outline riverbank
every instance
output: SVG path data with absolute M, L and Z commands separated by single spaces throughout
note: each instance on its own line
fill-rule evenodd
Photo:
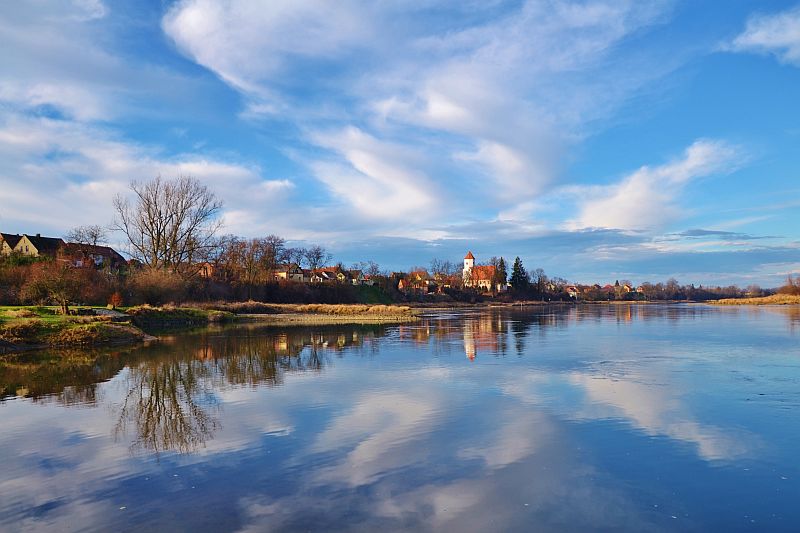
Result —
M 408 306 L 347 304 L 336 305 L 330 304 L 269 304 L 268 312 L 258 313 L 245 313 L 238 315 L 245 319 L 257 321 L 260 323 L 279 326 L 298 325 L 333 325 L 356 324 L 383 324 L 412 322 L 418 320 L 418 311 Z
M 166 306 L 162 307 L 140 306 L 110 311 L 103 308 L 82 308 L 81 312 L 88 316 L 66 316 L 58 314 L 55 307 L 0 307 L 0 353 L 11 353 L 51 347 L 92 346 L 115 344 L 130 344 L 157 339 L 156 335 L 179 330 L 243 320 L 278 326 L 303 325 L 384 324 L 412 322 L 418 320 L 419 311 L 407 306 L 347 304 L 266 304 L 258 302 L 239 302 L 214 304 L 194 304 L 184 307 Z
M 754 298 L 728 299 L 724 299 L 713 302 L 708 302 L 714 305 L 800 305 L 800 295 L 775 294 L 770 296 Z
M 67 316 L 59 314 L 56 308 L 43 306 L 15 307 L 0 307 L 0 353 L 11 353 L 53 347 L 73 347 L 132 344 L 155 339 L 154 333 L 202 326 L 235 320 L 234 313 L 190 308 L 141 306 L 114 311 L 103 308 L 80 308 L 81 316 Z
M 49 347 L 84 346 L 137 343 L 150 338 L 145 332 L 130 323 L 122 322 L 113 322 L 111 317 L 95 316 L 65 316 L 56 314 L 54 309 L 46 307 L 25 307 L 21 308 L 0 308 L 0 353 L 9 353 Z

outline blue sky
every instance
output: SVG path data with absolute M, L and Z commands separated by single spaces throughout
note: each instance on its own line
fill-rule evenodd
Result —
M 526 265 L 579 282 L 663 280 L 673 275 L 685 283 L 779 285 L 788 273 L 800 273 L 800 3 L 779 1 L 449 1 L 193 0 L 177 1 L 34 0 L 0 7 L 0 227 L 4 231 L 61 235 L 74 225 L 111 222 L 113 195 L 126 192 L 129 181 L 188 174 L 197 177 L 225 201 L 224 231 L 249 237 L 276 233 L 296 244 L 321 243 L 344 263 L 372 259 L 390 270 L 426 264 L 434 257 L 459 261 L 469 248 L 481 262 L 493 255 L 521 256 Z

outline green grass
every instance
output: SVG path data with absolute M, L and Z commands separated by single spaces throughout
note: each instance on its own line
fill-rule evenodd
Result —
M 68 317 L 58 314 L 58 307 L 36 306 L 0 306 L 0 324 L 11 323 L 21 320 L 36 318 L 44 322 L 56 323 L 64 321 Z
M 143 338 L 143 333 L 129 325 L 111 324 L 109 318 L 105 317 L 61 315 L 58 307 L 42 306 L 0 306 L 0 341 L 16 346 L 53 346 L 88 345 L 137 340 Z

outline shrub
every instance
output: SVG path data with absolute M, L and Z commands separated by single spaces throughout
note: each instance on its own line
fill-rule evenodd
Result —
M 110 297 L 108 301 L 108 305 L 111 309 L 115 309 L 115 308 L 123 305 L 123 297 L 119 291 L 115 291 Z
M 146 268 L 135 273 L 130 279 L 128 285 L 132 302 L 141 304 L 160 305 L 170 302 L 180 302 L 185 300 L 189 289 L 189 284 L 179 275 L 168 271 L 151 269 Z
M 43 322 L 38 319 L 29 319 L 0 326 L 0 340 L 2 340 L 14 343 L 23 342 L 30 340 L 38 336 L 45 328 Z

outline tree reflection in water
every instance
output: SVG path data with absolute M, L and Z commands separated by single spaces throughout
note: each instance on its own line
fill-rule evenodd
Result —
M 215 414 L 219 407 L 207 385 L 209 370 L 204 364 L 191 361 L 170 360 L 143 363 L 129 370 L 127 378 L 128 391 L 121 406 L 115 433 L 117 437 L 127 432 L 129 422 L 135 426 L 136 437 L 131 444 L 132 449 L 140 448 L 157 453 L 170 450 L 188 454 L 204 444 L 219 425 Z
M 271 386 L 280 385 L 286 372 L 320 371 L 331 362 L 329 354 L 354 346 L 361 346 L 364 339 L 384 335 L 384 328 L 361 328 L 310 330 L 301 328 L 279 333 L 261 328 L 239 328 L 221 332 L 173 337 L 151 348 L 153 357 L 128 368 L 125 375 L 125 396 L 118 408 L 118 421 L 115 428 L 115 437 L 119 439 L 131 432 L 135 434 L 130 449 L 160 453 L 167 451 L 190 453 L 205 445 L 219 427 L 221 406 L 215 392 L 235 387 L 263 385 Z

